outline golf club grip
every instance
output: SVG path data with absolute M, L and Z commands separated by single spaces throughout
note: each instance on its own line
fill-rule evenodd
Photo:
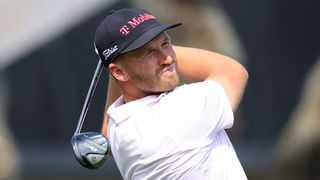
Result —
M 99 79 L 102 71 L 103 69 L 103 64 L 100 58 L 97 66 L 93 77 L 87 94 L 80 116 L 77 127 L 74 134 L 79 134 L 80 132 L 84 121 L 88 110 L 95 90 Z

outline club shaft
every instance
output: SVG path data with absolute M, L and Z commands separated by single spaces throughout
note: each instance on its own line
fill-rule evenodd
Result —
M 103 69 L 103 65 L 100 59 L 97 66 L 93 77 L 87 94 L 79 119 L 77 127 L 74 134 L 79 134 L 81 130 L 83 124 L 88 110 L 93 96 L 95 90 L 99 80 L 101 73 Z

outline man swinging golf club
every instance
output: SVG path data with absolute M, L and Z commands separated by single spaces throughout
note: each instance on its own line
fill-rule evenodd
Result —
M 155 16 L 144 9 L 118 9 L 107 16 L 98 27 L 95 36 L 95 46 L 102 63 L 106 66 L 110 73 L 108 97 L 106 107 L 108 107 L 102 131 L 107 136 L 114 159 L 124 179 L 247 179 L 239 160 L 225 130 L 232 127 L 234 121 L 233 114 L 236 110 L 244 91 L 248 76 L 247 72 L 243 66 L 231 58 L 209 51 L 172 45 L 166 31 L 181 24 L 160 24 Z M 186 80 L 188 84 L 180 85 L 180 77 Z

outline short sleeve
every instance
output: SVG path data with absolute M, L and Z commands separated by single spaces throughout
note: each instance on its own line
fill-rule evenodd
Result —
M 180 136 L 183 140 L 187 135 L 192 139 L 198 140 L 202 138 L 210 138 L 214 137 L 221 131 L 225 129 L 231 128 L 233 124 L 233 112 L 229 102 L 226 94 L 222 86 L 216 81 L 209 80 L 203 82 L 195 83 L 181 86 L 171 93 L 169 95 L 168 100 L 172 102 L 163 103 L 172 105 L 167 105 L 166 109 L 175 109 L 168 112 L 171 112 L 170 116 L 172 121 L 167 122 L 179 130 Z
M 206 94 L 204 91 L 204 97 L 200 97 L 200 98 L 204 98 L 203 113 L 203 119 L 205 123 L 207 123 L 213 127 L 214 127 L 213 131 L 219 131 L 225 129 L 231 128 L 234 120 L 232 108 L 229 101 L 225 91 L 221 85 L 218 82 L 214 81 L 206 81 L 204 82 L 203 83 L 204 89 L 208 89 L 207 90 Z M 210 121 L 208 122 L 205 121 Z

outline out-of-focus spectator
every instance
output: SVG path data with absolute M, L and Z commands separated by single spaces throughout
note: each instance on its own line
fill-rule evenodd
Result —
M 13 138 L 7 125 L 5 113 L 5 102 L 7 98 L 7 95 L 4 83 L 3 77 L 1 75 L 0 78 L 0 180 L 17 180 L 19 176 L 19 166 L 18 168 L 19 162 L 19 154 L 15 144 L 13 140 Z
M 281 136 L 275 147 L 274 156 L 274 161 L 272 165 L 274 170 L 271 179 L 291 180 L 306 179 L 311 180 L 320 179 L 320 57 L 308 75 L 302 93 L 301 99 L 283 131 Z

